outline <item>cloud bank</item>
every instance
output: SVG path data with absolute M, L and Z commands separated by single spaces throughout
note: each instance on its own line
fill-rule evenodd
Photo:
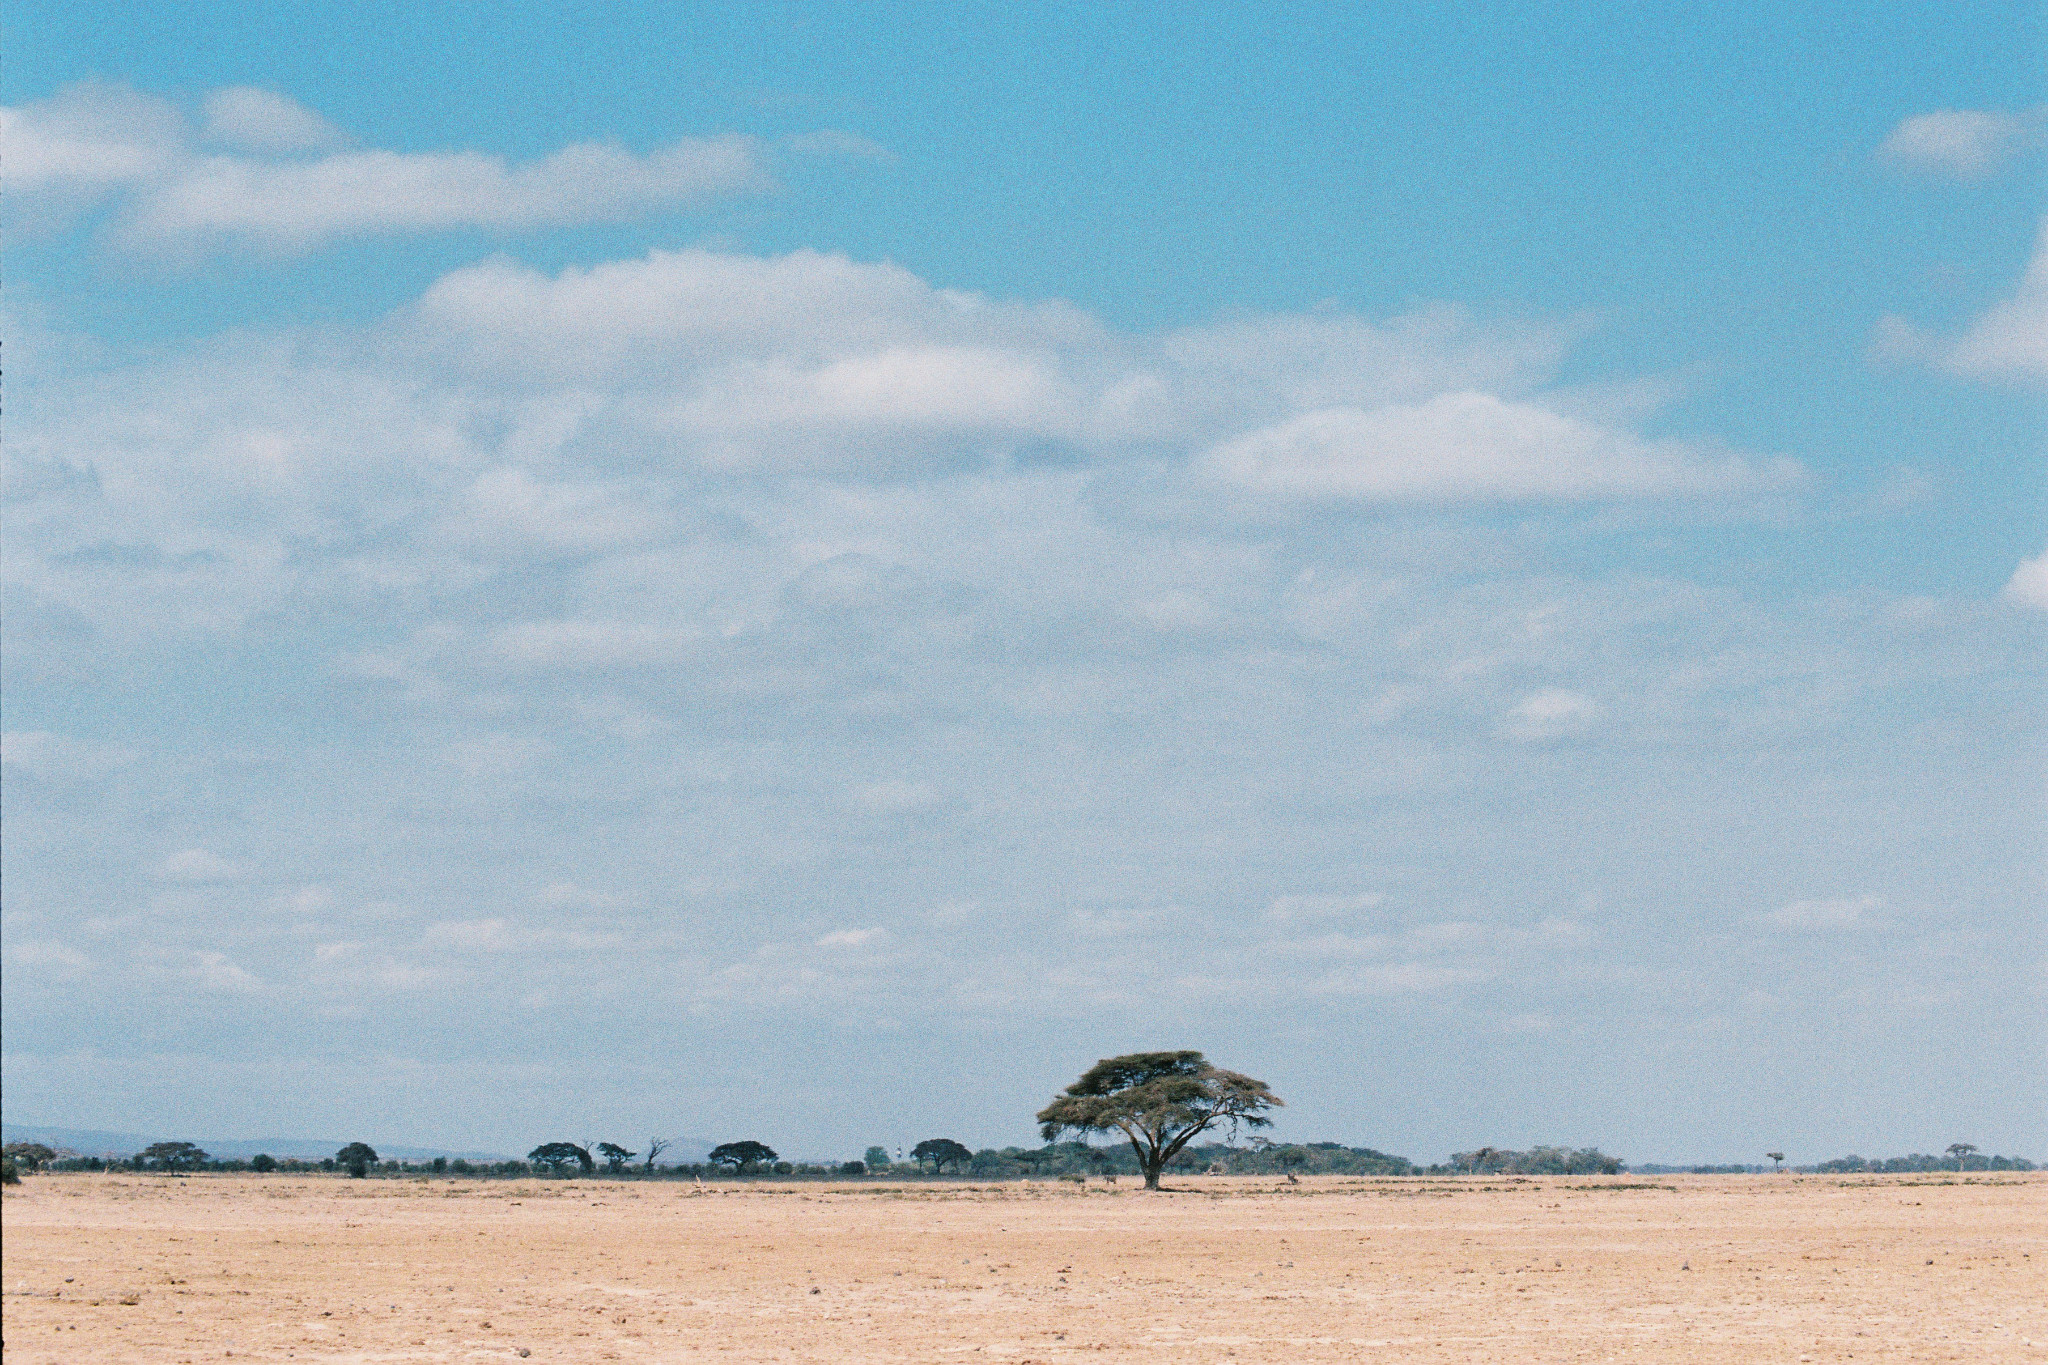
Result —
M 525 163 L 476 152 L 403 152 L 356 148 L 320 116 L 275 92 L 243 87 L 212 92 L 197 126 L 173 103 L 121 87 L 88 83 L 28 105 L 0 111 L 10 211 L 20 220 L 60 221 L 86 211 L 110 206 L 112 238 L 137 250 L 180 255 L 242 244 L 276 252 L 304 252 L 336 238 L 471 229 L 500 232 L 621 221 L 767 187 L 760 146 L 740 136 L 683 139 L 641 155 L 605 144 L 578 143 Z

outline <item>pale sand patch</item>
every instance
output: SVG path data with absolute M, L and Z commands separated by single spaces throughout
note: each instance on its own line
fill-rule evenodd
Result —
M 2048 1361 L 2048 1175 L 1400 1180 L 1181 1178 L 1182 1194 L 1065 1185 L 694 1184 L 588 1180 L 507 1182 L 67 1175 L 31 1177 L 4 1197 L 5 1350 L 8 1363 L 243 1359 L 348 1362 L 553 1361 L 1253 1362 L 1258 1361 Z

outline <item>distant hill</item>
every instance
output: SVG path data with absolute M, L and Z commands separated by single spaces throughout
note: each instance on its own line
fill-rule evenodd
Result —
M 89 1156 L 130 1156 L 161 1140 L 192 1140 L 211 1156 L 224 1159 L 247 1158 L 263 1152 L 275 1157 L 328 1158 L 353 1138 L 336 1139 L 268 1138 L 252 1139 L 192 1138 L 183 1133 L 143 1133 L 85 1129 L 6 1122 L 0 1124 L 0 1142 L 39 1142 L 54 1148 L 68 1148 Z M 400 1145 L 367 1139 L 384 1159 L 415 1161 L 444 1157 L 480 1161 L 510 1160 L 515 1154 Z M 687 1137 L 675 1139 L 662 1156 L 663 1164 L 700 1162 L 716 1143 L 706 1139 Z

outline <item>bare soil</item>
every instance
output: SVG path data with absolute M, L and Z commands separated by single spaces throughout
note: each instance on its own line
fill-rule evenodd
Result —
M 1506 1179 L 1182 1178 L 1170 1194 L 1102 1184 L 693 1183 L 63 1175 L 32 1176 L 4 1196 L 4 1354 L 9 1363 L 250 1359 L 328 1362 L 529 1361 L 1217 1362 L 1432 1361 L 2048 1361 L 2048 1175 Z

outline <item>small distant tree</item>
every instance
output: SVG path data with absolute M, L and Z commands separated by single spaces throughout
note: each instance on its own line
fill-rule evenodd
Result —
M 1161 1171 L 1195 1136 L 1225 1122 L 1232 1128 L 1271 1126 L 1263 1112 L 1283 1104 L 1264 1082 L 1210 1065 L 1201 1052 L 1185 1051 L 1129 1054 L 1100 1061 L 1036 1116 L 1048 1144 L 1064 1133 L 1122 1132 L 1135 1152 L 1146 1190 L 1158 1190 Z
M 971 1150 L 953 1139 L 937 1138 L 920 1141 L 910 1154 L 920 1165 L 927 1161 L 931 1162 L 934 1174 L 941 1173 L 947 1165 L 952 1165 L 957 1170 L 971 1160 L 973 1155 Z
M 250 1163 L 251 1170 L 257 1173 L 270 1173 L 277 1169 L 278 1163 L 276 1159 L 267 1154 L 260 1153 L 252 1157 Z
M 33 1173 L 57 1157 L 55 1150 L 44 1144 L 33 1142 L 7 1143 L 0 1151 L 0 1156 L 13 1160 L 18 1169 Z
M 1978 1151 L 1976 1145 L 1969 1143 L 1960 1142 L 1950 1144 L 1946 1149 L 1948 1156 L 1955 1161 L 1958 1170 L 1963 1169 L 1966 1159 Z
M 347 1170 L 351 1178 L 363 1179 L 371 1166 L 379 1162 L 380 1158 L 374 1148 L 363 1142 L 358 1141 L 349 1143 L 338 1151 L 334 1159 L 337 1164 Z
M 137 1155 L 141 1168 L 168 1171 L 187 1171 L 201 1169 L 210 1158 L 208 1154 L 191 1142 L 167 1141 L 153 1144 Z
M 600 1142 L 596 1152 L 605 1159 L 610 1172 L 615 1174 L 623 1172 L 624 1164 L 638 1154 L 611 1142 Z
M 649 1172 L 654 1171 L 656 1160 L 661 1153 L 669 1148 L 671 1144 L 663 1139 L 651 1137 L 643 1164 L 643 1170 Z
M 1784 1152 L 1766 1152 L 1766 1157 L 1774 1162 L 1774 1170 L 1781 1170 L 1785 1157 Z
M 713 1148 L 706 1158 L 708 1164 L 716 1166 L 729 1166 L 736 1174 L 749 1172 L 759 1165 L 776 1161 L 778 1153 L 763 1143 L 751 1139 L 722 1144 Z
M 529 1152 L 527 1160 L 552 1172 L 558 1174 L 573 1164 L 579 1167 L 585 1175 L 595 1170 L 595 1162 L 590 1152 L 586 1147 L 567 1141 L 556 1141 L 542 1144 Z
M 864 1156 L 865 1165 L 870 1172 L 886 1171 L 892 1163 L 887 1148 L 875 1144 L 866 1149 Z
M 864 1176 L 867 1172 L 867 1168 L 864 1162 L 856 1160 L 850 1160 L 841 1164 L 838 1169 L 838 1174 L 845 1176 Z

